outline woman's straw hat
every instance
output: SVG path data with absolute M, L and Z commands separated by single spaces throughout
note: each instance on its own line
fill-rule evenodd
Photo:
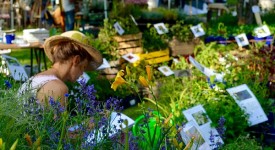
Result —
M 87 67 L 86 71 L 91 71 L 97 69 L 103 62 L 102 56 L 100 53 L 100 52 L 90 45 L 89 46 L 89 41 L 87 37 L 82 33 L 78 31 L 69 31 L 65 32 L 60 35 L 51 36 L 50 38 L 46 39 L 46 41 L 44 43 L 44 49 L 47 56 L 51 62 L 53 61 L 53 57 L 51 52 L 53 47 L 58 43 L 61 41 L 67 41 L 72 42 L 77 44 L 87 51 L 90 55 L 92 57 L 92 61 L 91 61 L 89 66 Z

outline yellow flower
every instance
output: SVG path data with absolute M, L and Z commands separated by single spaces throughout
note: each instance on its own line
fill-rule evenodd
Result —
M 32 142 L 31 138 L 29 134 L 25 134 L 25 138 L 29 146 L 32 146 Z
M 140 76 L 139 79 L 140 84 L 145 87 L 149 87 L 149 85 L 146 79 L 142 76 Z
M 128 66 L 126 66 L 126 72 L 127 76 L 130 76 L 131 74 L 130 70 Z
M 127 82 L 120 76 L 116 76 L 115 80 L 112 84 L 111 87 L 115 92 L 118 86 L 123 84 Z
M 146 70 L 148 79 L 150 82 L 152 78 L 151 67 L 150 65 L 146 65 Z

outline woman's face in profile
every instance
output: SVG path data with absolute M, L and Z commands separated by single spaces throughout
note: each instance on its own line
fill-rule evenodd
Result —
M 72 66 L 70 73 L 70 77 L 69 81 L 73 82 L 77 82 L 76 81 L 83 73 L 86 69 L 89 64 L 88 60 L 86 59 L 84 60 L 83 60 L 76 64 Z

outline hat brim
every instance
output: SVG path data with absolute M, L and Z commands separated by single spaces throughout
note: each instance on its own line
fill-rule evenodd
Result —
M 58 44 L 58 43 L 63 41 L 67 41 L 75 43 L 79 45 L 89 53 L 92 58 L 92 60 L 88 66 L 85 71 L 91 71 L 95 70 L 103 63 L 103 59 L 101 54 L 100 53 L 100 52 L 90 45 L 84 44 L 77 41 L 71 38 L 59 35 L 55 35 L 47 39 L 44 43 L 44 50 L 47 56 L 52 63 L 53 61 L 53 57 L 51 53 L 51 51 L 54 45 Z

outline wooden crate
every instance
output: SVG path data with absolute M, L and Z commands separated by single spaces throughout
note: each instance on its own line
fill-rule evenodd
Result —
M 182 42 L 178 40 L 175 38 L 173 38 L 173 40 L 169 42 L 169 47 L 171 51 L 171 56 L 175 56 L 182 55 L 180 56 L 192 55 L 194 51 L 196 44 L 200 43 L 199 42 L 198 40 L 193 40 L 189 42 Z
M 134 66 L 136 66 L 141 62 L 139 61 L 145 60 L 146 63 L 151 64 L 155 64 L 165 62 L 170 60 L 169 51 L 169 49 L 164 50 L 158 51 L 157 51 L 144 54 L 138 54 L 138 55 L 140 59 L 140 60 L 134 63 Z
M 117 43 L 118 41 L 118 48 L 117 46 L 118 53 L 120 56 L 124 55 L 128 53 L 132 53 L 137 54 L 143 53 L 142 44 L 142 33 L 137 33 L 139 34 L 133 34 L 118 36 L 114 36 L 113 38 Z

